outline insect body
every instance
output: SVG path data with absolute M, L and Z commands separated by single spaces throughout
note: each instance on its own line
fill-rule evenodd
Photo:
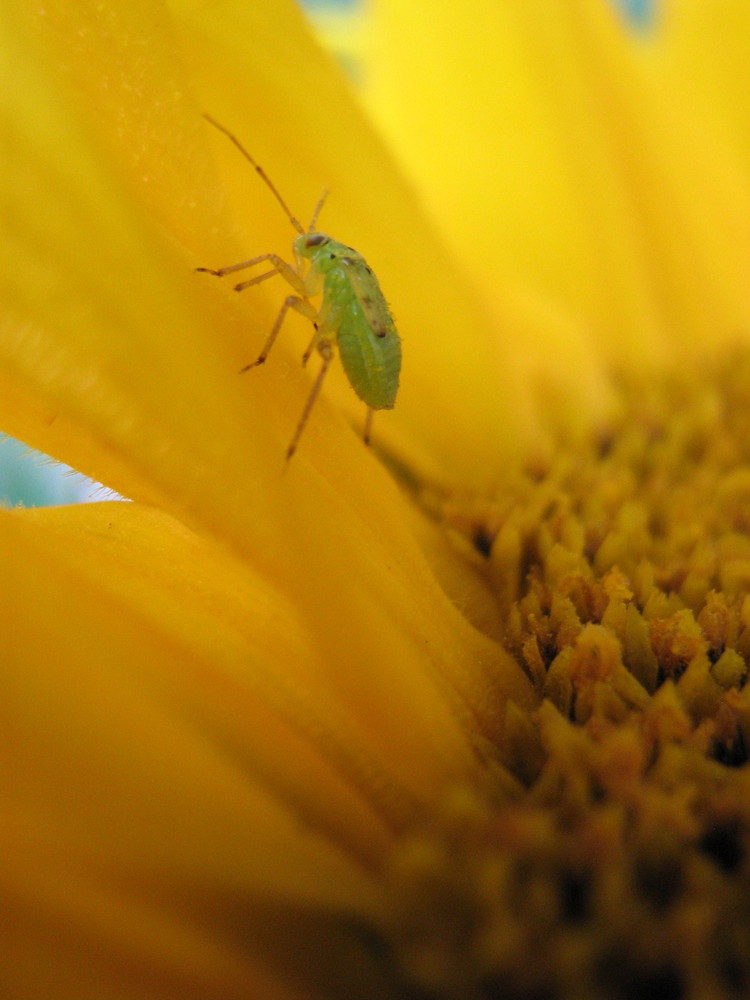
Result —
M 368 407 L 364 436 L 367 444 L 374 410 L 393 408 L 398 390 L 401 361 L 401 342 L 391 314 L 376 277 L 360 253 L 314 228 L 326 194 L 319 201 L 307 232 L 303 229 L 263 170 L 233 135 L 208 116 L 211 123 L 224 132 L 251 163 L 272 192 L 299 234 L 293 242 L 294 265 L 269 252 L 217 270 L 198 268 L 221 277 L 267 261 L 271 269 L 234 286 L 238 292 L 279 274 L 291 285 L 296 294 L 287 296 L 258 358 L 243 368 L 242 373 L 265 362 L 290 308 L 308 317 L 316 328 L 313 338 L 302 359 L 305 365 L 314 349 L 321 355 L 322 363 L 286 453 L 287 460 L 293 455 L 337 346 L 348 379 L 355 392 Z M 320 308 L 316 309 L 309 299 L 319 293 L 323 295 Z

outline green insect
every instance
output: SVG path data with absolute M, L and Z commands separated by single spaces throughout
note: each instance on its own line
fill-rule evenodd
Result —
M 320 353 L 322 362 L 286 453 L 287 462 L 295 451 L 337 346 L 345 372 L 354 391 L 367 406 L 364 434 L 365 444 L 369 441 L 374 410 L 394 408 L 401 365 L 401 342 L 388 306 L 376 277 L 360 253 L 316 229 L 317 219 L 326 197 L 325 192 L 316 207 L 308 229 L 303 228 L 263 169 L 250 155 L 235 136 L 207 114 L 206 119 L 231 140 L 269 188 L 299 235 L 293 240 L 294 265 L 273 253 L 266 253 L 219 269 L 197 268 L 220 277 L 266 262 L 270 263 L 271 269 L 234 286 L 238 292 L 280 274 L 297 293 L 287 296 L 257 359 L 241 369 L 241 373 L 264 363 L 291 308 L 312 320 L 316 332 L 302 359 L 304 367 L 315 349 Z M 322 304 L 317 310 L 309 298 L 322 292 Z

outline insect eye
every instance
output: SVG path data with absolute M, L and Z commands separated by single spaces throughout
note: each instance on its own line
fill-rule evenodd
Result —
M 305 244 L 308 248 L 322 245 L 328 241 L 329 237 L 321 233 L 317 233 L 308 237 Z

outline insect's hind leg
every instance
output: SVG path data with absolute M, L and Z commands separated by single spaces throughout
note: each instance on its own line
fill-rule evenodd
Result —
M 303 368 L 306 366 L 319 339 L 319 327 L 317 322 L 313 320 L 313 323 L 315 330 L 314 334 L 308 346 L 302 356 L 302 364 Z
M 288 462 L 295 452 L 300 438 L 321 388 L 323 380 L 333 357 L 333 351 L 329 342 L 325 341 L 318 345 L 322 358 L 322 365 L 316 377 L 292 438 L 286 452 L 286 461 Z
M 288 310 L 291 308 L 315 322 L 318 314 L 312 305 L 305 299 L 298 296 L 291 295 L 286 298 L 276 319 L 260 354 L 255 361 L 246 365 L 240 371 L 241 375 L 253 367 L 260 365 L 264 363 L 271 349 L 280 330 Z

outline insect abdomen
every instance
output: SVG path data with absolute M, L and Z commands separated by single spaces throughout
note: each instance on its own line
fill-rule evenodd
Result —
M 362 319 L 354 322 L 342 322 L 338 332 L 338 346 L 343 367 L 355 392 L 372 409 L 388 409 L 394 406 L 399 385 L 399 377 L 401 362 L 401 344 L 394 328 L 383 337 L 377 337 Z
M 353 389 L 362 400 L 373 409 L 388 409 L 394 406 L 398 389 L 401 363 L 401 348 L 400 339 L 385 301 L 374 278 L 369 278 L 366 289 L 360 287 L 359 275 L 354 268 L 338 268 L 326 274 L 326 293 L 324 297 L 324 321 L 329 328 L 335 330 L 342 364 Z

